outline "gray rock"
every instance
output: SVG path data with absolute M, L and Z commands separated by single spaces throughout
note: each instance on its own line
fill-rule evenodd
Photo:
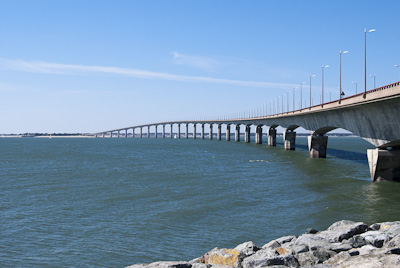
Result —
M 176 261 L 159 261 L 161 262 L 156 262 L 148 264 L 137 264 L 126 267 L 127 268 L 191 268 L 192 266 L 190 263 L 181 261 L 182 262 Z
M 324 248 L 329 247 L 329 241 L 323 237 L 322 237 L 317 234 L 304 234 L 300 236 L 293 242 L 297 245 L 305 245 L 309 247 L 309 249 L 311 249 Z
M 282 245 L 289 242 L 294 241 L 292 240 L 296 239 L 296 236 L 284 236 L 286 237 L 282 237 L 275 240 L 280 244 L 281 245 Z
M 135 264 L 130 266 L 124 267 L 127 268 L 144 268 L 148 267 L 149 264 Z
M 363 237 L 365 240 L 367 242 L 375 247 L 380 248 L 383 246 L 384 242 L 386 242 L 390 240 L 390 238 L 388 234 L 387 233 L 383 233 L 379 231 L 368 231 L 368 232 L 361 234 L 360 237 Z
M 213 265 L 208 264 L 200 263 L 193 263 L 191 267 L 192 268 L 209 268 Z
M 273 240 L 269 242 L 262 247 L 262 249 L 274 249 L 281 246 L 281 244 L 275 240 Z
M 313 228 L 308 228 L 305 233 L 308 234 L 315 234 L 319 232 L 315 229 Z
M 363 233 L 368 229 L 368 227 L 365 223 L 359 222 L 355 222 L 344 220 L 340 221 L 333 224 L 325 231 L 318 233 L 319 236 L 323 237 L 331 242 L 340 242 L 345 239 L 349 239 L 355 235 Z
M 365 239 L 365 238 L 359 235 L 357 235 L 353 237 L 349 240 L 351 246 L 354 248 L 359 248 L 368 244 L 368 243 Z
M 243 255 L 243 258 L 248 256 L 252 255 L 260 249 L 254 242 L 250 241 L 241 244 L 234 248 L 236 250 Z
M 400 247 L 400 235 L 397 235 L 395 236 L 390 240 L 386 242 L 385 241 L 385 246 L 388 247 Z
M 266 266 L 267 260 L 271 258 L 277 257 L 277 252 L 276 254 L 275 249 L 271 249 L 267 248 L 268 249 L 262 249 L 258 251 L 254 254 L 246 258 L 242 261 L 242 267 L 245 268 L 250 268 Z

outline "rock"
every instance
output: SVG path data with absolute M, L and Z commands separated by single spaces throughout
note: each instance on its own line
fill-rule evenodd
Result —
M 309 249 L 311 249 L 324 248 L 329 246 L 329 241 L 323 237 L 322 237 L 317 234 L 304 234 L 300 236 L 293 242 L 297 245 L 305 245 L 309 247 Z
M 281 246 L 281 244 L 275 240 L 273 240 L 269 242 L 262 247 L 262 249 L 274 249 Z
M 313 228 L 308 228 L 305 233 L 308 234 L 315 234 L 319 232 L 315 229 Z
M 260 249 L 254 242 L 250 241 L 248 242 L 246 242 L 239 245 L 234 248 L 236 250 L 240 253 L 245 257 L 252 255 Z
M 359 235 L 352 237 L 349 241 L 351 246 L 354 248 L 359 248 L 368 244 L 368 243 L 365 239 L 365 238 Z
M 400 247 L 400 235 L 397 235 L 395 236 L 390 240 L 386 242 L 385 241 L 385 246 L 390 247 Z
M 193 263 L 191 267 L 192 268 L 209 268 L 213 265 L 202 263 Z
M 365 240 L 367 242 L 375 247 L 380 248 L 383 246 L 384 242 L 386 242 L 390 240 L 390 238 L 388 235 L 388 234 L 377 231 L 368 231 L 368 232 L 361 234 L 360 237 L 363 237 Z
M 388 251 L 384 253 L 386 254 L 393 254 L 400 255 L 400 248 L 395 248 L 391 249 Z
M 243 260 L 242 265 L 243 268 L 247 268 L 260 267 L 265 266 L 266 260 L 277 256 L 275 249 L 265 248 L 267 249 L 262 249 L 258 251 L 254 254 L 253 255 L 248 257 Z
M 257 256 L 260 258 L 253 258 L 254 255 L 243 260 L 243 267 L 246 268 L 257 268 L 274 266 L 281 265 L 288 267 L 300 267 L 300 266 L 296 258 L 292 255 L 269 256 Z
M 282 237 L 275 240 L 281 245 L 292 241 L 297 238 L 295 237 L 297 236 L 284 236 L 286 237 Z
M 363 233 L 368 229 L 368 227 L 365 223 L 359 222 L 355 222 L 344 220 L 340 221 L 333 224 L 325 231 L 318 233 L 319 236 L 323 237 L 331 242 L 340 242 L 345 239 L 349 239 L 355 235 Z
M 236 267 L 241 267 L 241 261 L 242 259 L 240 255 L 240 252 L 235 249 L 224 249 L 214 248 L 214 249 L 208 252 L 200 258 L 200 262 L 202 263 L 214 265 L 226 265 Z
M 128 268 L 191 268 L 192 266 L 191 264 L 187 262 L 165 261 L 159 261 L 161 262 L 156 262 L 148 264 L 136 264 L 131 266 L 125 267 Z
M 286 248 L 278 247 L 280 248 L 276 248 L 275 251 L 280 255 L 284 255 L 291 254 L 294 252 L 291 250 Z

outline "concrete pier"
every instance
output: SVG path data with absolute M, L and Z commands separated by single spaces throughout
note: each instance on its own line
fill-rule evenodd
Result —
M 165 126 L 163 123 L 162 128 L 162 138 L 165 138 Z
M 245 143 L 250 143 L 251 127 L 250 125 L 246 125 L 245 128 L 245 136 L 244 140 L 245 138 Z
M 221 138 L 221 124 L 218 124 L 217 127 L 217 140 L 219 140 L 220 142 Z
M 148 126 L 147 129 L 147 138 L 150 138 L 150 126 Z
M 170 138 L 173 138 L 173 124 L 170 124 Z
M 186 123 L 185 126 L 185 138 L 188 139 L 188 123 Z
M 209 140 L 212 140 L 213 138 L 213 124 L 210 124 L 209 127 Z
M 177 134 L 177 138 L 180 139 L 181 132 L 180 129 L 181 125 L 179 124 L 177 124 L 178 128 Z
M 296 132 L 295 132 L 292 130 L 286 130 L 284 134 L 284 149 L 287 150 L 295 150 Z
M 327 147 L 328 137 L 323 135 L 310 135 L 312 136 L 308 136 L 308 145 L 310 158 L 326 158 L 326 153 Z
M 135 128 L 132 128 L 132 138 L 134 138 L 135 134 Z
M 255 139 L 255 143 L 258 144 L 262 144 L 262 126 L 257 126 L 256 128 Z
M 155 127 L 155 137 L 156 139 L 158 135 L 157 131 L 158 125 L 153 126 Z
M 230 141 L 230 124 L 227 124 L 226 127 L 226 141 Z
M 268 146 L 276 146 L 276 134 L 277 132 L 276 128 L 269 128 L 268 135 Z
M 193 124 L 193 139 L 196 139 L 196 124 Z
M 125 138 L 127 138 L 128 134 L 127 132 L 128 130 L 126 128 L 125 133 Z
M 235 130 L 235 142 L 240 142 L 240 125 L 236 125 Z
M 142 128 L 141 126 L 140 128 L 140 138 L 142 138 L 143 137 Z
M 201 139 L 204 140 L 204 124 L 201 124 Z
M 367 154 L 370 172 L 372 181 L 375 182 L 384 180 L 400 182 L 400 149 L 385 150 L 381 149 L 368 149 Z

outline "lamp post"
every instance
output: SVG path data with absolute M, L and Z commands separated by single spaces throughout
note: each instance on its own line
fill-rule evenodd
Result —
M 290 91 L 288 91 L 287 96 L 287 112 L 289 112 L 289 95 Z
M 369 76 L 374 78 L 374 90 L 376 87 L 376 75 L 374 74 L 370 74 Z
M 341 60 L 342 54 L 348 53 L 348 51 L 343 51 L 343 53 L 340 49 L 340 82 L 339 89 L 340 87 L 339 100 L 339 105 L 341 102 L 342 93 L 341 78 L 341 72 L 342 74 L 341 69 Z
M 400 68 L 398 67 L 400 67 L 399 65 L 395 65 L 393 66 L 399 68 L 399 79 L 400 79 Z
M 357 93 L 357 82 L 352 82 L 352 84 L 355 84 L 356 88 L 356 95 Z
M 323 107 L 324 99 L 324 69 L 330 66 L 328 65 L 323 65 L 322 68 L 322 90 L 321 103 L 321 107 Z
M 293 113 L 295 110 L 295 89 L 298 87 L 294 87 L 296 88 L 293 88 Z
M 367 64 L 366 57 L 366 40 L 367 32 L 370 33 L 370 32 L 374 32 L 376 31 L 375 29 L 371 29 L 367 31 L 365 27 L 364 31 L 365 35 L 365 66 L 364 70 L 365 68 L 364 77 L 364 96 L 362 97 L 366 98 L 367 81 L 367 71 L 366 62 Z
M 301 82 L 300 85 L 301 85 L 300 100 L 300 110 L 302 110 L 302 85 L 306 82 Z
M 312 100 L 311 99 L 311 81 L 312 77 L 315 77 L 317 75 L 310 75 L 310 105 L 309 109 L 311 109 L 312 104 L 311 106 L 312 101 L 311 103 Z

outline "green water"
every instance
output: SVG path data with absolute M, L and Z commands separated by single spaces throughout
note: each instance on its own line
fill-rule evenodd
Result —
M 272 239 L 286 235 L 299 235 L 309 227 L 324 229 L 337 220 L 346 219 L 370 223 L 400 219 L 400 184 L 391 182 L 371 183 L 365 149 L 373 147 L 361 139 L 330 137 L 328 143 L 328 157 L 324 159 L 309 159 L 308 155 L 306 137 L 297 137 L 296 151 L 284 151 L 281 139 L 276 148 L 260 145 L 210 140 L 116 138 L 112 139 L 54 139 L 14 138 L 0 139 L 0 227 L 0 267 L 122 267 L 136 263 L 164 260 L 192 260 L 217 246 L 229 248 L 250 240 L 261 246 Z

